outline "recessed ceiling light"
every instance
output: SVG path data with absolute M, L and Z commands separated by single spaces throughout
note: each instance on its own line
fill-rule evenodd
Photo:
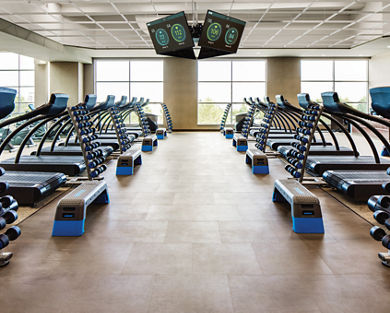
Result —
M 387 48 L 390 48 L 390 45 L 388 45 Z

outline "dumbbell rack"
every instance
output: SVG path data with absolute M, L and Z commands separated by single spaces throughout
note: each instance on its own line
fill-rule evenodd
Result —
M 172 121 L 167 105 L 165 103 L 161 103 L 161 104 L 167 125 L 167 132 L 171 133 L 173 129 L 173 125 Z
M 147 123 L 144 111 L 140 103 L 137 102 L 135 105 L 137 115 L 138 115 L 140 123 L 144 136 L 146 136 L 150 135 L 151 131 L 150 131 L 148 123 Z
M 370 235 L 374 240 L 382 242 L 382 244 L 389 252 L 379 252 L 378 256 L 381 260 L 383 265 L 390 268 L 390 204 L 390 197 L 385 195 L 378 196 L 376 195 L 369 198 L 368 204 L 369 208 L 374 212 L 373 216 L 378 223 L 385 226 L 385 229 L 378 226 L 373 226 L 370 230 Z
M 255 111 L 256 110 L 255 105 L 251 104 L 249 109 L 245 118 L 245 119 L 241 133 L 243 137 L 248 138 L 250 125 L 252 124 L 253 119 Z
M 6 224 L 11 224 L 17 220 L 18 216 L 17 212 L 18 208 L 18 204 L 16 200 L 10 195 L 0 197 L 0 232 L 8 225 Z M 14 254 L 11 252 L 1 252 L 2 249 L 8 246 L 10 241 L 14 241 L 20 236 L 21 232 L 20 228 L 17 226 L 10 226 L 4 233 L 0 233 L 0 267 L 7 265 Z M 8 183 L 0 183 L 0 190 L 3 194 L 8 188 Z M 5 172 L 3 168 L 0 168 L 0 176 L 4 175 Z
M 121 153 L 123 153 L 127 151 L 132 145 L 132 140 L 128 137 L 125 125 L 124 124 L 123 119 L 118 108 L 114 107 L 113 107 L 109 109 L 109 113 L 111 118 L 113 122 L 114 129 L 119 143 Z
M 90 119 L 89 112 L 88 108 L 83 104 L 76 105 L 67 109 L 70 117 L 74 126 L 74 130 L 81 148 L 88 175 L 88 180 L 102 179 L 98 177 L 102 173 L 107 169 L 106 165 L 102 164 L 105 160 L 102 149 L 97 149 L 100 145 L 100 143 L 94 141 L 97 139 L 96 130 L 92 126 L 93 124 Z
M 306 163 L 310 148 L 320 117 L 324 108 L 321 104 L 309 104 L 307 108 L 303 112 L 301 117 L 301 121 L 298 122 L 299 125 L 293 138 L 299 141 L 291 143 L 293 148 L 288 151 L 286 158 L 286 160 L 289 164 L 285 168 L 291 175 L 301 183 L 303 182 L 304 178 L 305 165 Z
M 223 114 L 220 126 L 220 131 L 223 132 L 225 127 L 227 118 L 229 114 L 229 112 L 232 106 L 232 103 L 228 103 L 226 106 L 226 107 Z
M 278 109 L 278 105 L 272 102 L 268 105 L 268 107 L 266 111 L 262 120 L 261 127 L 258 132 L 256 136 L 256 142 L 255 146 L 260 150 L 265 153 L 266 151 L 268 136 L 271 128 L 273 124 L 274 118 Z

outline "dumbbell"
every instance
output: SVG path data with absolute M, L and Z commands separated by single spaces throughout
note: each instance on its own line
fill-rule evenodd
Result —
M 95 178 L 96 177 L 100 174 L 104 172 L 107 168 L 106 165 L 102 164 L 104 165 L 102 165 L 95 169 L 91 172 L 91 177 Z
M 8 182 L 0 182 L 0 191 L 1 193 L 7 190 L 9 186 Z
M 309 115 L 305 115 L 301 118 L 304 120 L 311 121 L 315 121 L 316 117 L 314 116 Z
M 374 212 L 379 209 L 384 208 L 390 208 L 390 198 L 389 196 L 381 195 L 373 195 L 375 196 L 371 196 L 368 201 L 368 206 L 370 209 L 370 210 Z
M 17 211 L 18 209 L 18 204 L 16 200 L 11 196 L 9 195 L 5 195 L 7 196 L 0 197 L 1 208 L 9 210 L 13 210 Z
M 297 131 L 305 135 L 310 135 L 310 130 L 302 128 L 297 128 Z
M 294 138 L 304 143 L 304 144 L 308 143 L 309 139 L 308 141 L 308 138 L 304 136 L 294 135 Z
M 85 150 L 87 151 L 91 151 L 96 148 L 100 146 L 100 143 L 98 142 L 94 142 L 94 143 L 87 145 L 86 144 Z
M 301 152 L 305 152 L 306 151 L 306 147 L 296 142 L 294 142 L 293 141 L 292 146 L 297 149 Z
M 390 249 L 390 235 L 386 234 L 386 232 L 381 228 L 377 226 L 375 226 L 370 229 L 370 234 L 373 239 L 377 241 L 381 241 L 383 246 L 388 249 Z
M 390 214 L 387 212 L 380 210 L 376 210 L 373 215 L 373 216 L 377 222 L 384 225 L 390 230 Z
M 97 139 L 99 137 L 96 135 L 92 135 L 88 136 L 84 136 L 82 139 L 83 143 L 86 143 Z
M 301 162 L 298 162 L 300 161 L 295 159 L 295 158 L 288 157 L 290 158 L 287 158 L 287 161 L 296 168 L 299 169 L 301 169 L 303 166 Z
M 300 178 L 301 176 L 301 175 L 293 166 L 289 165 L 288 165 L 284 168 L 295 178 Z
M 287 152 L 287 156 L 289 156 L 297 158 L 298 160 L 302 160 L 304 159 L 304 155 L 300 153 L 297 150 L 291 149 Z
M 21 232 L 20 228 L 16 226 L 11 226 L 4 234 L 0 234 L 0 250 L 8 246 L 9 242 L 15 240 L 20 236 Z

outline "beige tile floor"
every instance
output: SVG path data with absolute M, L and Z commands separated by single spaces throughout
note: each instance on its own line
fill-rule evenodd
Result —
M 273 180 L 286 176 L 281 160 L 270 160 L 271 174 L 267 176 L 254 176 L 244 161 L 244 156 L 233 149 L 230 142 L 217 133 L 194 133 L 173 133 L 168 140 L 160 142 L 156 152 L 143 154 L 144 163 L 133 177 L 118 178 L 114 175 L 115 165 L 112 161 L 106 175 L 111 199 L 110 205 L 91 207 L 88 211 L 85 236 L 77 238 L 51 238 L 51 231 L 56 204 L 42 210 L 21 224 L 23 235 L 9 247 L 15 254 L 10 266 L 0 269 L 0 313 L 53 313 L 125 312 L 144 313 L 330 313 L 389 312 L 390 296 L 390 270 L 381 265 L 376 255 L 378 251 L 383 251 L 380 244 L 372 240 L 368 234 L 370 225 L 321 190 L 313 191 L 320 197 L 326 229 L 326 235 L 299 235 L 292 232 L 288 208 L 272 203 Z

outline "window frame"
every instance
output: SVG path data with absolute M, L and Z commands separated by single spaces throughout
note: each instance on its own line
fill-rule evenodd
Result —
M 300 84 L 300 89 L 302 93 L 302 83 L 313 83 L 317 82 L 321 83 L 332 83 L 332 91 L 336 91 L 335 89 L 336 83 L 366 83 L 367 89 L 366 87 L 367 108 L 366 112 L 363 112 L 368 114 L 370 111 L 370 102 L 369 85 L 370 79 L 369 64 L 370 58 L 364 58 L 358 57 L 360 58 L 300 58 L 301 65 L 302 61 L 332 61 L 332 80 L 303 80 L 301 77 Z M 366 70 L 367 76 L 366 80 L 336 80 L 336 61 L 366 61 Z M 359 104 L 363 102 L 361 102 L 349 101 L 350 104 Z M 341 98 L 344 95 L 340 94 Z M 302 69 L 302 64 L 301 66 L 300 69 Z
M 157 105 L 157 104 L 161 105 L 164 101 L 164 90 L 163 85 L 164 81 L 162 76 L 162 80 L 147 80 L 149 81 L 141 80 L 132 80 L 131 73 L 131 63 L 135 61 L 159 62 L 161 61 L 164 72 L 164 65 L 163 58 L 156 58 L 152 59 L 144 58 L 94 58 L 93 61 L 94 90 L 94 92 L 97 96 L 97 83 L 126 83 L 128 88 L 127 92 L 129 96 L 128 100 L 130 101 L 132 99 L 131 88 L 132 83 L 162 83 L 162 97 L 161 101 L 150 101 L 149 104 L 152 105 Z M 128 64 L 128 68 L 129 80 L 120 81 L 106 80 L 97 80 L 97 63 L 100 61 L 126 61 Z M 158 117 L 159 122 L 163 120 L 163 113 L 161 107 L 161 113 Z M 130 114 L 128 119 L 131 119 L 132 114 Z M 120 101 L 117 98 L 116 101 Z
M 0 74 L 3 72 L 17 72 L 17 86 L 9 85 L 4 85 L 8 88 L 11 88 L 17 90 L 17 94 L 15 100 L 15 110 L 10 114 L 13 115 L 17 115 L 22 114 L 25 112 L 21 112 L 21 109 L 22 105 L 33 104 L 35 107 L 35 66 L 31 69 L 21 68 L 21 57 L 26 57 L 23 55 L 11 52 L 3 51 L 0 52 L 3 53 L 9 53 L 17 55 L 18 63 L 17 68 L 11 69 L 4 69 L 0 68 Z M 34 93 L 33 100 L 31 101 L 20 101 L 21 97 L 21 89 L 23 89 L 24 88 L 32 88 L 34 89 Z M 34 79 L 33 85 L 21 85 L 21 74 L 26 72 L 33 72 Z M 30 58 L 34 60 L 34 65 L 36 61 L 32 58 Z
M 199 70 L 199 62 L 221 62 L 226 61 L 230 62 L 230 80 L 212 81 L 208 81 L 204 80 L 200 81 L 198 77 L 197 82 L 197 126 L 220 126 L 220 120 L 217 124 L 199 123 L 199 104 L 208 104 L 223 105 L 227 106 L 228 102 L 217 102 L 199 101 L 199 83 L 230 83 L 230 103 L 232 103 L 228 116 L 230 116 L 230 121 L 226 121 L 226 125 L 233 125 L 233 109 L 234 105 L 241 104 L 244 102 L 233 102 L 233 87 L 234 83 L 263 83 L 265 86 L 265 96 L 267 93 L 267 75 L 268 65 L 267 58 L 238 58 L 234 59 L 230 58 L 222 58 L 217 60 L 214 59 L 210 60 L 198 60 L 197 65 L 197 70 Z M 265 71 L 264 80 L 249 81 L 239 80 L 234 80 L 233 71 L 233 63 L 238 61 L 259 61 L 264 62 L 264 69 Z

